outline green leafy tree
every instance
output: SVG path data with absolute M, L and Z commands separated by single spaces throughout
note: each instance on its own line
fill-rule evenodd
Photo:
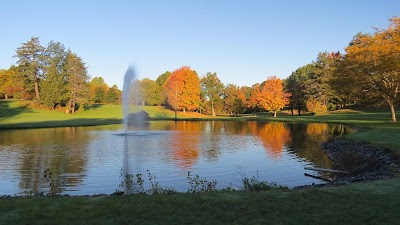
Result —
M 160 89 L 156 92 L 160 95 L 160 102 L 157 104 L 160 105 L 165 105 L 167 102 L 167 91 L 166 82 L 171 74 L 171 72 L 167 71 L 166 72 L 162 74 L 156 79 L 156 83 L 158 84 L 159 88 Z
M 87 104 L 89 97 L 89 87 L 88 82 L 90 78 L 87 73 L 86 67 L 82 59 L 75 54 L 70 51 L 68 51 L 66 59 L 65 70 L 65 74 L 67 82 L 67 94 L 68 98 L 67 113 L 75 113 L 76 109 L 78 109 L 81 104 Z
M 238 114 L 243 113 L 246 109 L 246 98 L 245 93 L 242 92 L 242 89 L 237 86 L 232 84 L 228 84 L 224 89 L 223 93 L 224 93 L 223 99 L 224 101 L 224 109 L 229 113 L 233 114 L 233 116 L 237 116 Z
M 151 106 L 160 104 L 161 94 L 160 89 L 161 91 L 159 84 L 155 81 L 152 80 L 148 78 L 144 78 L 146 79 L 142 79 L 140 83 L 140 89 L 143 102 L 144 105 L 149 105 Z
M 222 97 L 224 85 L 223 84 L 218 77 L 216 73 L 208 73 L 203 77 L 201 78 L 200 82 L 201 86 L 201 90 L 204 96 L 208 101 L 211 105 L 212 112 L 212 116 L 216 116 L 215 109 L 215 105 L 222 102 L 221 95 Z
M 34 88 L 34 92 L 37 100 L 41 99 L 40 98 L 39 83 L 45 66 L 46 58 L 44 53 L 45 49 L 44 47 L 40 45 L 39 38 L 37 37 L 32 37 L 28 42 L 22 43 L 21 47 L 17 48 L 15 57 L 19 58 L 17 62 L 22 73 L 26 78 L 26 82 L 29 84 L 33 84 Z
M 295 71 L 286 79 L 285 86 L 286 91 L 292 95 L 289 98 L 289 104 L 291 111 L 292 115 L 294 115 L 293 110 L 297 109 L 299 117 L 301 115 L 301 111 L 305 109 L 306 96 L 303 87 L 304 87 L 304 83 L 310 76 L 314 69 L 314 65 L 312 64 L 308 64 L 299 68 Z
M 317 60 L 313 64 L 313 70 L 309 75 L 308 79 L 303 82 L 301 86 L 304 91 L 307 100 L 311 98 L 313 102 L 318 101 L 322 105 L 327 108 L 329 103 L 334 101 L 336 96 L 335 93 L 330 84 L 331 80 L 333 79 L 336 67 L 336 62 L 340 57 L 340 53 L 330 53 L 324 52 L 318 54 Z
M 118 89 L 117 85 L 113 85 L 107 92 L 106 97 L 106 102 L 109 103 L 113 104 L 117 104 L 121 103 L 121 94 L 122 96 L 121 90 Z
M 89 82 L 90 94 L 90 100 L 95 103 L 104 103 L 106 100 L 106 95 L 109 88 L 102 77 L 95 77 Z
M 65 104 L 67 96 L 65 73 L 64 68 L 66 60 L 67 54 L 64 47 L 61 43 L 51 41 L 48 45 L 46 52 L 47 59 L 45 71 L 41 83 L 41 94 L 40 103 L 52 109 L 54 109 L 58 105 Z

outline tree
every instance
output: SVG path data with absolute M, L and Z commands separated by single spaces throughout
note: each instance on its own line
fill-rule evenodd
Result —
M 86 104 L 88 100 L 89 96 L 89 90 L 88 83 L 89 77 L 85 65 L 80 57 L 70 51 L 68 51 L 66 59 L 65 70 L 66 77 L 67 81 L 67 89 L 68 93 L 67 94 L 68 98 L 67 113 L 75 113 L 76 109 L 79 108 L 79 104 Z
M 45 47 L 41 46 L 38 37 L 32 37 L 28 42 L 22 43 L 21 47 L 17 48 L 15 57 L 17 57 L 20 59 L 16 62 L 20 67 L 21 71 L 29 82 L 34 84 L 34 88 L 36 99 L 38 100 L 40 99 L 39 88 L 39 82 L 43 72 L 45 61 L 45 53 L 44 55 Z
M 246 108 L 246 97 L 244 92 L 243 94 L 242 89 L 241 89 L 235 85 L 231 84 L 228 84 L 225 88 L 223 92 L 224 92 L 224 96 L 223 101 L 224 99 L 224 108 L 227 112 L 231 113 L 235 116 L 236 116 L 240 113 L 244 112 Z
M 398 95 L 400 91 L 399 85 L 400 85 L 400 17 L 394 17 L 390 19 L 391 23 L 387 30 L 381 29 L 376 29 L 375 33 L 371 35 L 367 34 L 359 34 L 354 37 L 350 44 L 345 50 L 347 54 L 345 55 L 343 60 L 348 66 L 343 76 L 347 77 L 358 84 L 358 90 L 365 92 L 377 93 L 381 98 L 385 100 L 390 108 L 392 122 L 396 122 L 395 106 L 398 101 Z
M 148 78 L 145 78 L 141 80 L 140 84 L 140 88 L 143 104 L 144 105 L 148 105 L 152 106 L 160 104 L 161 95 L 160 88 L 160 87 L 157 82 Z
M 167 100 L 172 109 L 176 111 L 181 110 L 185 112 L 186 110 L 191 111 L 195 110 L 199 107 L 200 97 L 200 81 L 198 76 L 195 71 L 190 69 L 190 67 L 184 66 L 172 72 L 172 73 L 168 78 L 166 82 L 167 93 Z
M 208 72 L 200 81 L 202 94 L 203 92 L 205 97 L 211 104 L 212 112 L 212 116 L 216 116 L 215 109 L 215 104 L 221 102 L 222 91 L 224 87 L 223 83 L 220 80 L 217 76 L 216 73 L 212 73 Z
M 109 88 L 102 77 L 95 77 L 89 82 L 90 94 L 90 100 L 95 103 L 104 103 L 106 99 L 106 94 Z
M 117 104 L 121 102 L 121 97 L 122 93 L 121 90 L 118 89 L 117 85 L 113 85 L 107 92 L 106 97 L 106 102 L 109 103 L 113 104 Z
M 273 112 L 273 116 L 276 117 L 277 115 L 277 111 L 283 108 L 287 104 L 289 103 L 289 98 L 290 94 L 285 92 L 283 88 L 282 81 L 275 76 L 271 76 L 261 85 L 256 85 L 253 87 L 253 91 L 250 97 L 249 101 L 251 106 L 261 108 Z
M 304 83 L 310 76 L 314 69 L 314 65 L 312 64 L 308 64 L 299 68 L 295 71 L 287 78 L 285 88 L 287 92 L 291 94 L 289 98 L 289 103 L 292 115 L 294 115 L 293 110 L 297 109 L 299 117 L 301 114 L 301 110 L 305 109 L 305 105 L 306 99 L 304 89 L 303 90 Z
M 29 99 L 29 95 L 26 91 L 24 80 L 24 77 L 21 75 L 19 67 L 12 65 L 9 69 L 5 70 L 0 70 L 0 94 L 4 96 L 5 99 L 11 98 L 16 99 L 22 99 L 28 96 Z
M 43 75 L 41 83 L 41 94 L 40 103 L 44 105 L 53 109 L 60 104 L 65 104 L 67 91 L 66 88 L 66 81 L 64 68 L 66 60 L 67 54 L 63 45 L 59 42 L 55 42 L 51 41 L 48 46 L 45 52 L 46 56 L 46 63 L 45 72 Z
M 333 78 L 336 67 L 336 62 L 340 57 L 340 53 L 330 53 L 324 52 L 318 54 L 317 60 L 313 63 L 313 67 L 311 73 L 309 73 L 308 79 L 303 82 L 301 86 L 304 91 L 307 100 L 311 98 L 313 102 L 318 101 L 321 103 L 318 105 L 322 105 L 328 109 L 328 103 L 333 101 L 336 96 L 334 91 L 331 86 L 330 83 Z
M 167 101 L 167 91 L 166 82 L 171 74 L 171 72 L 167 71 L 166 72 L 162 74 L 156 79 L 156 83 L 158 84 L 159 88 L 157 92 L 160 96 L 160 100 L 158 104 L 159 105 L 165 105 Z

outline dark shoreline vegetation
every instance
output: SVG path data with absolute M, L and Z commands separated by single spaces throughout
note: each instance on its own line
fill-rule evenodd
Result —
M 396 160 L 389 159 L 389 170 L 393 174 L 373 177 L 366 182 L 362 178 L 354 182 L 345 178 L 341 180 L 345 185 L 337 184 L 327 185 L 323 188 L 312 187 L 293 190 L 243 191 L 225 190 L 197 193 L 186 193 L 143 195 L 105 196 L 107 195 L 69 197 L 65 196 L 42 197 L 30 196 L 0 198 L 0 224 L 264 224 L 268 223 L 273 224 L 397 224 L 400 219 L 398 211 L 400 207 L 400 181 L 398 160 L 400 153 L 399 133 L 400 125 L 388 121 L 390 113 L 385 111 L 345 109 L 315 116 L 305 115 L 301 116 L 293 116 L 283 113 L 275 119 L 269 114 L 259 114 L 255 117 L 218 117 L 217 120 L 244 120 L 277 121 L 298 123 L 317 122 L 340 123 L 355 127 L 360 131 L 326 144 L 325 149 L 337 150 L 339 146 L 355 146 L 381 152 L 394 157 Z M 0 130 L 7 129 L 48 127 L 68 126 L 98 125 L 120 123 L 122 119 L 114 115 L 121 115 L 119 106 L 106 105 L 71 115 L 66 115 L 61 112 L 42 110 L 31 108 L 22 101 L 0 101 Z M 153 120 L 172 119 L 172 112 L 153 107 L 144 107 Z M 210 120 L 210 117 L 178 114 L 180 120 Z M 12 110 L 1 110 L 7 107 Z M 345 159 L 341 164 L 346 164 Z

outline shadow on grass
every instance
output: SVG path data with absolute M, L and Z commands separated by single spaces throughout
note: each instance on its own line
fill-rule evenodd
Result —
M 0 125 L 0 130 L 3 129 L 17 129 L 38 128 L 63 127 L 67 127 L 88 126 L 106 125 L 111 124 L 118 124 L 123 123 L 121 119 L 114 118 L 106 119 L 95 119 L 97 118 L 89 119 L 83 118 L 81 119 L 57 120 L 53 121 L 28 122 L 23 123 L 7 124 Z
M 93 104 L 91 105 L 86 106 L 85 105 L 84 110 L 96 110 L 104 106 L 103 104 Z
M 28 108 L 29 104 L 25 103 L 24 104 L 17 107 L 11 107 L 11 104 L 14 103 L 13 101 L 9 100 L 1 100 L 0 103 L 0 121 L 12 117 L 16 116 L 22 113 L 28 112 L 32 113 L 33 112 L 29 107 Z

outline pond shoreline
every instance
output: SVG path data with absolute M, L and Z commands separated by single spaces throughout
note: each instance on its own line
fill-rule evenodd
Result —
M 400 160 L 399 156 L 394 155 L 394 153 L 387 149 L 362 142 L 340 138 L 336 138 L 332 140 L 324 143 L 321 146 L 324 151 L 334 164 L 334 169 L 347 172 L 347 173 L 336 174 L 335 178 L 330 182 L 314 185 L 306 185 L 297 187 L 293 189 L 300 189 L 312 187 L 325 187 L 352 184 L 350 183 L 365 182 L 393 178 L 396 174 L 400 174 Z

